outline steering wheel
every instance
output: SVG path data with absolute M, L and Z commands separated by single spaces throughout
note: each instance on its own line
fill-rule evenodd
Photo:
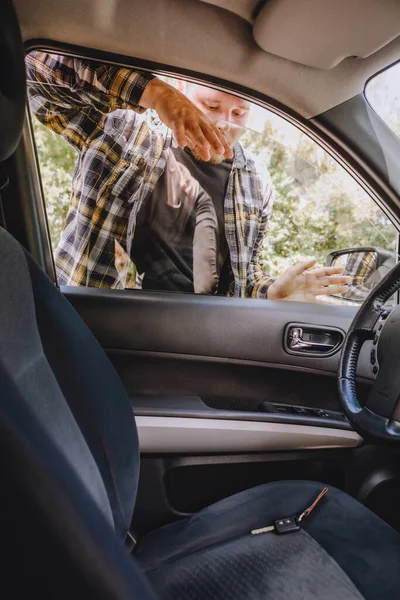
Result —
M 391 309 L 384 308 L 384 304 L 400 287 L 400 261 L 377 285 L 370 293 L 363 303 L 350 326 L 343 344 L 338 373 L 339 392 L 345 415 L 358 433 L 365 438 L 383 442 L 400 442 L 400 306 Z M 374 381 L 365 405 L 361 406 L 357 398 L 356 385 L 356 375 L 357 363 L 363 343 L 368 340 L 372 340 L 371 362 L 373 366 Z

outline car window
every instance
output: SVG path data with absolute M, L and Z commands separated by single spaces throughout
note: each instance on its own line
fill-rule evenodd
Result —
M 346 170 L 322 148 L 308 136 L 278 115 L 262 109 L 266 119 L 262 135 L 254 136 L 251 132 L 242 139 L 254 153 L 259 155 L 266 164 L 274 184 L 275 194 L 274 208 L 271 217 L 268 237 L 264 244 L 264 268 L 275 277 L 292 265 L 309 257 L 317 258 L 317 266 L 334 265 L 343 267 L 344 273 L 353 276 L 348 293 L 320 296 L 319 301 L 337 304 L 359 304 L 386 273 L 396 262 L 398 232 L 390 220 L 376 203 Z M 370 252 L 377 264 L 371 262 L 369 271 L 362 272 L 360 255 Z
M 369 81 L 365 90 L 365 94 L 368 101 L 374 110 L 399 138 L 400 136 L 400 63 L 397 63 L 388 69 L 378 74 Z
M 113 77 L 122 77 L 117 68 L 43 53 L 33 53 L 27 60 L 29 100 L 58 280 L 59 284 L 209 294 L 242 297 L 270 297 L 287 269 L 311 258 L 316 260 L 315 267 L 321 269 L 327 265 L 342 267 L 352 278 L 350 287 L 340 293 L 321 284 L 318 296 L 291 290 L 291 296 L 282 299 L 358 304 L 383 274 L 387 265 L 395 262 L 397 233 L 390 220 L 354 179 L 322 148 L 299 129 L 273 112 L 222 91 L 169 78 L 167 82 L 188 94 L 225 134 L 234 151 L 231 160 L 200 161 L 193 147 L 179 148 L 154 111 L 139 112 L 124 101 L 117 102 L 106 87 Z M 361 268 L 363 253 L 370 252 L 369 271 Z M 295 278 L 292 272 L 285 285 L 291 287 Z M 124 79 L 132 76 L 124 68 Z

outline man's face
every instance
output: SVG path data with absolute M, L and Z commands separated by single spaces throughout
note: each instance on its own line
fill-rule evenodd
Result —
M 237 97 L 224 92 L 218 91 L 202 86 L 195 84 L 188 84 L 185 93 L 190 99 L 199 109 L 216 122 L 217 127 L 223 132 L 231 148 L 235 145 L 243 132 L 242 128 L 246 126 L 250 111 L 250 103 Z M 209 162 L 218 163 L 224 161 L 224 156 L 213 153 Z M 197 153 L 195 148 L 189 143 L 189 147 L 196 158 L 201 160 Z

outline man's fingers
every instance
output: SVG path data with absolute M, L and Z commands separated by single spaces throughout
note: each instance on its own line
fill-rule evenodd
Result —
M 185 147 L 187 144 L 187 139 L 185 133 L 185 129 L 183 125 L 184 124 L 179 123 L 173 130 L 174 132 L 174 136 L 178 145 L 181 147 Z
M 320 286 L 350 284 L 352 280 L 352 277 L 348 276 L 335 276 L 331 275 L 331 276 L 322 277 L 318 278 L 316 283 Z
M 226 149 L 227 143 L 225 138 L 214 125 L 210 123 L 210 124 L 203 121 L 201 125 L 202 130 L 205 137 L 215 152 L 222 155 L 224 154 Z
M 209 123 L 204 120 L 202 121 L 201 126 L 205 138 L 210 145 L 214 152 L 227 158 L 231 158 L 233 155 L 232 151 L 226 139 L 224 134 L 211 122 Z
M 212 128 L 215 135 L 217 139 L 216 138 L 217 145 L 211 144 L 216 152 L 223 155 L 227 158 L 232 158 L 233 154 L 232 150 L 223 132 L 213 123 L 211 123 Z M 208 138 L 210 142 L 212 141 Z
M 187 143 L 187 139 L 191 140 L 196 147 L 199 154 L 205 161 L 210 160 L 210 147 L 216 153 L 228 158 L 232 157 L 232 151 L 222 131 L 197 107 L 183 94 L 165 82 L 155 78 L 147 84 L 140 101 L 140 106 L 156 110 L 160 118 L 167 126 L 173 130 L 176 141 L 183 148 Z
M 186 137 L 189 138 L 192 143 L 201 157 L 204 161 L 208 161 L 211 156 L 210 149 L 210 145 L 204 136 L 201 129 L 199 125 L 193 126 L 192 124 L 190 128 L 186 127 L 185 131 L 186 133 Z
M 201 128 L 199 125 L 193 125 L 187 128 L 188 129 L 187 133 L 190 137 L 198 149 L 202 148 L 208 150 L 210 149 L 210 144 L 205 137 Z
M 307 259 L 307 260 L 299 262 L 292 267 L 290 268 L 294 276 L 297 275 L 301 274 L 308 269 L 309 269 L 316 263 L 316 259 Z M 315 274 L 315 271 L 313 271 L 313 274 Z
M 313 274 L 318 278 L 320 278 L 333 275 L 337 275 L 343 273 L 345 269 L 342 267 L 323 267 L 321 268 L 317 268 L 313 270 Z
M 349 290 L 349 286 L 347 285 L 331 285 L 333 286 L 319 288 L 314 290 L 314 292 L 315 296 L 324 295 L 333 295 L 344 294 L 348 292 Z
M 219 138 L 223 146 L 223 153 L 226 158 L 231 158 L 233 157 L 233 153 L 232 149 L 227 140 L 223 132 L 222 132 L 217 128 L 216 128 L 218 132 Z

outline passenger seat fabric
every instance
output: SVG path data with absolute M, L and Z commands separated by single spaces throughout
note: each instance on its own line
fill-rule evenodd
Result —
M 257 542 L 250 534 L 251 530 L 269 525 L 279 518 L 296 515 L 310 505 L 324 486 L 319 483 L 308 481 L 282 481 L 265 484 L 242 492 L 214 504 L 186 519 L 163 527 L 145 536 L 139 543 L 135 555 L 163 600 L 164 600 L 162 581 L 168 570 L 168 581 L 176 582 L 179 578 L 187 585 L 189 572 L 193 578 L 204 557 L 221 547 L 217 562 L 220 566 L 229 562 L 231 552 L 247 564 L 247 553 L 254 557 L 252 544 L 260 544 L 266 561 L 264 545 L 268 548 L 277 535 L 272 533 L 256 536 Z M 400 587 L 400 535 L 368 509 L 346 494 L 329 485 L 329 491 L 312 513 L 303 523 L 303 530 L 313 539 L 320 549 L 322 562 L 325 552 L 329 555 L 366 600 L 398 600 Z M 216 578 L 215 566 L 210 558 L 209 567 Z M 282 539 L 295 538 L 297 533 L 284 535 Z M 226 599 L 235 600 L 242 597 L 226 595 Z M 303 573 L 304 578 L 311 567 L 311 563 Z M 296 566 L 296 573 L 299 577 L 300 569 Z M 220 577 L 224 577 L 224 571 L 220 569 Z M 274 594 L 265 597 L 275 598 Z M 327 573 L 327 582 L 331 580 Z M 307 594 L 303 597 L 308 600 Z
M 6 231 L 0 228 L 0 361 L 18 386 L 22 394 L 29 399 L 30 408 L 35 411 L 43 427 L 79 475 L 100 508 L 116 529 L 119 536 L 124 540 L 131 521 L 136 495 L 139 471 L 139 453 L 137 433 L 129 400 L 119 377 L 103 350 L 77 313 L 49 280 L 36 263 Z
M 0 305 L 0 360 L 22 395 L 29 398 L 30 409 L 57 448 L 74 467 L 78 476 L 108 520 L 113 523 L 112 514 L 105 487 L 97 466 L 79 427 L 76 422 L 46 359 L 37 327 L 34 302 L 29 272 L 26 258 L 21 248 L 8 236 L 0 230 L 0 287 L 2 294 Z
M 203 600 L 207 599 L 220 600 L 264 600 L 268 599 L 281 600 L 363 600 L 363 597 L 347 575 L 320 545 L 304 530 L 293 534 L 277 535 L 272 533 L 253 536 L 249 534 L 212 547 L 180 559 L 176 565 L 168 563 L 154 573 L 147 572 L 153 585 L 154 589 L 162 600 Z

